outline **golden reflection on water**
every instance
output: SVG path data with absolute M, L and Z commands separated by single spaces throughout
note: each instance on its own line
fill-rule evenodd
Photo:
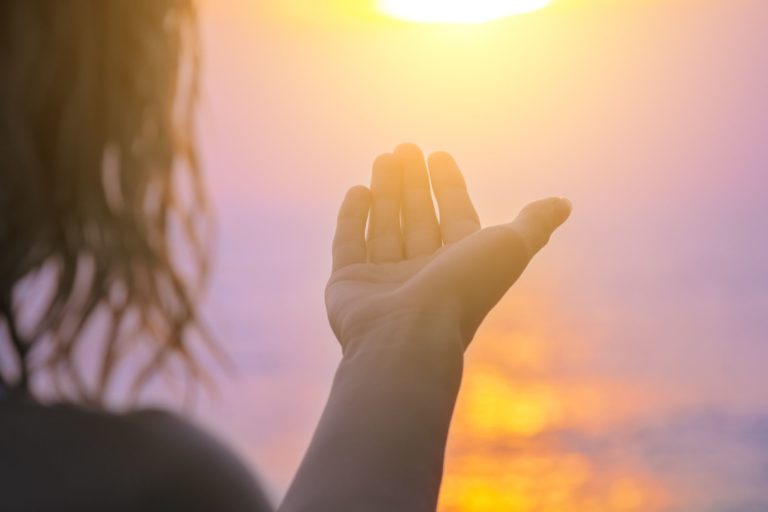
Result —
M 562 413 L 555 389 L 539 383 L 527 383 L 518 387 L 512 386 L 503 374 L 491 372 L 481 372 L 470 378 L 465 385 L 465 399 L 461 417 L 457 418 L 466 432 L 481 438 L 493 438 L 519 436 L 532 436 L 541 432 L 548 427 L 556 425 Z
M 467 448 L 465 452 L 451 454 L 446 470 L 440 508 L 441 512 L 481 512 L 494 511 L 517 512 L 563 512 L 567 511 L 604 512 L 650 512 L 662 510 L 666 501 L 664 489 L 647 474 L 641 474 L 625 468 L 598 468 L 584 455 L 563 450 L 533 441 L 529 443 L 520 443 L 516 449 L 505 452 L 477 443 Z
M 446 468 L 439 510 L 443 512 L 573 512 L 651 512 L 664 509 L 668 500 L 666 490 L 646 471 L 629 461 L 612 459 L 596 461 L 564 444 L 557 433 L 566 430 L 596 434 L 630 415 L 633 407 L 642 405 L 642 397 L 611 383 L 581 379 L 563 380 L 552 368 L 555 356 L 547 347 L 556 346 L 539 337 L 506 334 L 502 331 L 483 336 L 469 364 L 454 418 L 446 461 Z

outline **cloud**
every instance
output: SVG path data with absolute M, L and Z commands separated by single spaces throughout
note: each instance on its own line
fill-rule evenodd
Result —
M 632 466 L 636 471 L 649 475 L 672 496 L 676 511 L 717 512 L 736 511 L 743 512 L 768 510 L 768 490 L 765 485 L 768 478 L 768 415 L 731 413 L 715 409 L 704 409 L 688 413 L 681 413 L 651 422 L 631 425 L 596 437 L 573 429 L 545 434 L 551 442 L 566 452 L 573 451 L 583 455 L 596 466 L 604 468 Z

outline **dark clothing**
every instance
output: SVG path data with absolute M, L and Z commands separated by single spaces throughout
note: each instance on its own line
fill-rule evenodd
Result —
M 0 512 L 264 512 L 272 510 L 260 487 L 240 462 L 217 442 L 178 417 L 157 410 L 116 415 L 74 406 L 44 406 L 27 399 L 0 396 Z M 448 429 L 461 377 L 464 345 L 457 339 L 435 336 L 413 340 L 406 336 L 395 336 L 387 343 L 359 344 L 347 349 L 335 377 L 328 403 L 302 463 L 278 511 L 283 512 L 434 512 L 437 505 Z
M 212 438 L 183 420 L 169 413 L 154 410 L 122 414 L 112 414 L 70 406 L 42 406 L 27 399 L 0 399 L 0 512 L 265 512 L 273 510 L 256 480 L 230 452 Z

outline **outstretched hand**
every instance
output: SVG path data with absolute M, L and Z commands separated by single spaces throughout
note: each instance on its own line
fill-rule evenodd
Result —
M 463 177 L 452 156 L 442 152 L 432 154 L 426 163 L 419 148 L 411 144 L 402 144 L 391 154 L 380 155 L 374 163 L 370 189 L 362 186 L 350 188 L 341 206 L 333 248 L 333 271 L 326 289 L 326 304 L 331 325 L 344 350 L 370 340 L 383 340 L 402 334 L 427 333 L 448 334 L 447 339 L 460 341 L 466 348 L 484 318 L 521 274 L 531 259 L 548 241 L 552 232 L 568 218 L 572 207 L 567 200 L 556 198 L 543 199 L 527 205 L 513 222 L 482 229 Z M 439 221 L 432 198 L 433 191 L 439 211 Z
M 333 271 L 326 289 L 326 304 L 331 325 L 346 354 L 339 366 L 324 413 L 306 455 L 280 510 L 286 512 L 353 510 L 387 511 L 392 510 L 425 511 L 436 510 L 449 426 L 462 375 L 464 351 L 485 316 L 521 274 L 532 257 L 546 244 L 551 234 L 570 215 L 570 203 L 557 197 L 531 203 L 510 223 L 483 229 L 468 194 L 464 180 L 453 159 L 446 153 L 432 154 L 427 165 L 420 150 L 409 143 L 375 160 L 370 190 L 363 186 L 350 189 L 341 206 L 333 249 Z M 433 202 L 433 191 L 439 211 L 439 220 Z

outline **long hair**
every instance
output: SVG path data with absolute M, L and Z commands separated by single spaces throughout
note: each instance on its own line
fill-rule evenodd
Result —
M 101 405 L 120 366 L 130 354 L 144 354 L 141 364 L 132 362 L 131 387 L 136 392 L 164 367 L 180 365 L 192 377 L 200 372 L 191 346 L 208 338 L 196 306 L 207 272 L 207 240 L 210 224 L 194 142 L 194 105 L 197 94 L 198 56 L 195 11 L 191 0 L 9 0 L 0 2 L 0 359 L 0 385 L 10 391 L 35 393 L 35 381 L 44 377 L 62 397 Z M 86 337 L 99 340 L 98 353 L 81 354 Z M 97 361 L 87 376 L 79 358 Z

